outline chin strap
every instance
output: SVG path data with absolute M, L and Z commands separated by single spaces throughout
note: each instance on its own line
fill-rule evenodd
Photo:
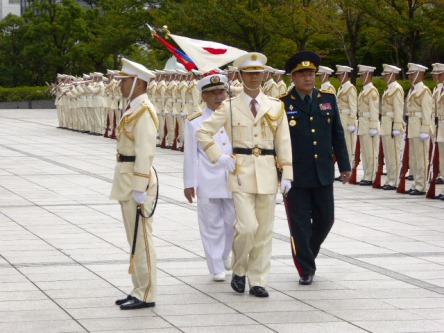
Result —
M 135 87 L 137 82 L 137 77 L 134 77 L 134 79 L 131 90 L 127 99 L 130 101 L 131 101 L 131 98 L 134 92 Z

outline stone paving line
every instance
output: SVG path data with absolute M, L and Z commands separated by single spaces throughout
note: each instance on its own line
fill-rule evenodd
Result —
M 277 204 L 268 300 L 234 293 L 229 286 L 230 274 L 224 283 L 213 282 L 207 270 L 197 224 L 196 206 L 187 203 L 183 195 L 182 170 L 183 153 L 158 149 L 155 162 L 160 181 L 160 198 L 154 221 L 154 237 L 158 258 L 158 298 L 155 308 L 121 312 L 113 303 L 132 288 L 127 272 L 129 253 L 118 203 L 109 200 L 115 154 L 115 140 L 58 129 L 55 110 L 35 110 L 0 110 L 0 119 L 3 125 L 0 139 L 0 332 L 255 332 L 336 332 L 340 333 L 377 332 L 444 332 L 444 202 L 352 185 L 335 184 L 336 221 L 317 261 L 318 267 L 314 285 L 298 286 L 298 277 L 291 258 L 287 224 L 283 204 Z

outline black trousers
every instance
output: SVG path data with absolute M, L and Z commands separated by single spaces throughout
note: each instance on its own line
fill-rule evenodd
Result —
M 302 188 L 292 187 L 284 201 L 286 209 L 291 238 L 291 247 L 294 263 L 300 276 L 314 275 L 316 270 L 315 260 L 320 250 L 321 245 L 326 238 L 334 223 L 334 207 L 333 184 L 325 186 Z

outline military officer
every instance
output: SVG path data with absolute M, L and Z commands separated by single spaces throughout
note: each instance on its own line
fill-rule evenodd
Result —
M 228 78 L 230 87 L 229 88 L 230 97 L 235 97 L 240 94 L 243 90 L 243 86 L 241 82 L 239 80 L 239 72 L 237 68 L 233 66 L 228 66 Z
M 197 195 L 197 204 L 199 228 L 204 249 L 208 268 L 213 277 L 213 281 L 224 281 L 226 277 L 226 270 L 231 270 L 231 261 L 230 254 L 234 233 L 235 211 L 231 192 L 228 191 L 227 182 L 228 173 L 225 167 L 219 164 L 213 165 L 198 143 L 195 133 L 200 124 L 209 117 L 222 103 L 226 99 L 227 79 L 224 75 L 210 75 L 200 80 L 197 87 L 202 93 L 202 98 L 206 103 L 207 107 L 203 110 L 190 115 L 185 123 L 185 141 L 183 174 L 184 184 L 184 195 L 191 204 Z M 224 155 L 230 155 L 232 151 L 231 144 L 225 128 L 221 128 L 213 137 L 215 143 Z
M 165 116 L 166 128 L 167 130 L 165 148 L 167 149 L 171 149 L 173 145 L 175 137 L 175 119 L 174 117 L 175 109 L 174 105 L 175 101 L 175 92 L 177 88 L 177 81 L 175 80 L 175 76 L 176 70 L 166 70 L 168 79 L 167 87 L 165 91 L 165 110 L 164 112 Z
M 233 243 L 233 272 L 231 286 L 236 292 L 244 293 L 247 275 L 251 294 L 257 297 L 268 297 L 268 292 L 265 288 L 269 278 L 276 193 L 278 189 L 278 178 L 275 157 L 282 168 L 281 191 L 285 193 L 289 190 L 292 178 L 291 159 L 291 146 L 288 126 L 282 104 L 279 100 L 265 95 L 260 90 L 267 58 L 262 54 L 253 52 L 243 55 L 232 64 L 239 69 L 244 89 L 237 97 L 225 101 L 200 127 L 195 133 L 200 144 L 212 162 L 225 165 L 231 172 L 228 177 L 228 189 L 232 191 L 236 212 L 235 235 Z M 234 157 L 222 153 L 221 149 L 215 144 L 213 137 L 223 125 L 232 143 Z
M 157 70 L 156 73 L 156 77 L 158 82 L 156 91 L 155 96 L 155 105 L 159 122 L 158 135 L 156 147 L 160 147 L 165 137 L 165 114 L 166 94 L 167 84 L 166 79 L 166 75 L 165 71 Z
M 334 172 L 333 155 L 336 157 L 341 174 L 341 181 L 345 184 L 349 179 L 351 170 L 342 126 L 334 93 L 318 91 L 315 87 L 315 73 L 320 63 L 320 58 L 317 53 L 310 51 L 300 51 L 289 58 L 285 66 L 286 73 L 290 74 L 294 86 L 289 93 L 281 97 L 284 104 L 291 135 L 293 162 L 293 181 L 291 189 L 284 201 L 286 209 L 291 238 L 291 247 L 294 263 L 300 276 L 299 284 L 304 285 L 312 284 L 316 269 L 315 260 L 320 250 L 321 245 L 326 238 L 334 222 L 334 201 L 333 192 Z
M 275 97 L 279 96 L 279 92 L 277 84 L 274 79 L 273 76 L 275 69 L 269 66 L 266 66 L 264 77 L 263 93 L 268 96 Z
M 286 84 L 284 80 L 283 80 L 285 73 L 285 71 L 284 70 L 276 69 L 275 71 L 276 81 L 278 88 L 278 96 L 280 96 L 286 93 L 288 89 Z
M 336 90 L 334 86 L 331 83 L 329 79 L 334 72 L 334 70 L 328 67 L 324 66 L 319 66 L 318 70 L 316 74 L 316 75 L 320 76 L 321 85 L 320 90 L 326 92 L 336 95 Z
M 185 110 L 186 108 L 186 94 L 188 87 L 188 79 L 187 81 L 188 72 L 184 70 L 179 69 L 177 70 L 180 74 L 180 80 L 177 87 L 176 97 L 177 107 L 176 105 L 177 113 L 176 117 L 178 129 L 178 135 L 176 145 L 176 150 L 182 151 L 184 143 L 184 132 L 185 120 L 187 115 Z
M 336 65 L 337 70 L 336 74 L 341 84 L 337 92 L 337 101 L 340 114 L 341 123 L 345 131 L 345 139 L 350 163 L 352 163 L 355 150 L 357 119 L 357 92 L 356 88 L 350 81 L 352 69 L 351 67 L 342 65 Z
M 444 64 L 438 63 L 433 64 L 433 69 L 432 73 L 437 77 L 438 84 L 436 85 L 441 88 L 436 92 L 434 102 L 435 100 L 436 112 L 436 120 L 438 123 L 436 142 L 438 143 L 439 159 L 439 167 L 440 171 L 444 171 L 444 89 L 443 85 L 444 81 Z M 444 200 L 444 189 L 434 198 Z
M 122 69 L 120 73 L 122 95 L 128 100 L 128 106 L 122 117 L 117 130 L 117 161 L 111 193 L 111 199 L 118 200 L 121 207 L 127 238 L 131 250 L 130 274 L 132 274 L 133 289 L 128 296 L 115 302 L 123 310 L 130 310 L 155 306 L 157 289 L 156 278 L 156 258 L 152 235 L 152 215 L 157 194 L 157 177 L 152 166 L 155 152 L 157 127 L 158 123 L 155 110 L 146 93 L 147 83 L 156 75 L 140 64 L 122 58 Z
M 438 100 L 440 97 L 443 89 L 444 77 L 443 72 L 444 64 L 437 63 L 432 64 L 433 69 L 431 73 L 432 74 L 432 78 L 436 84 L 434 88 L 432 93 L 433 103 L 433 116 L 434 114 L 437 130 L 439 126 L 438 111 Z M 444 170 L 444 166 L 440 161 L 440 165 L 438 177 L 435 182 L 437 184 L 444 184 L 443 177 L 440 170 Z M 439 155 L 441 161 L 444 157 L 444 156 Z M 441 154 L 444 154 L 443 150 L 440 150 Z M 440 195 L 434 197 L 436 198 L 440 198 Z M 439 133 L 436 134 L 439 135 Z
M 405 131 L 405 124 L 403 120 L 404 104 L 404 91 L 402 87 L 397 81 L 401 69 L 393 65 L 383 64 L 383 70 L 382 74 L 384 79 L 387 84 L 387 87 L 383 94 L 382 98 L 381 109 L 382 113 L 381 118 L 381 131 L 380 133 L 382 141 L 387 176 L 382 189 L 387 190 L 396 190 L 399 173 L 400 159 L 400 152 L 402 140 L 402 135 Z
M 408 118 L 409 159 L 409 163 L 414 180 L 410 189 L 406 193 L 413 195 L 425 195 L 426 191 L 427 171 L 429 156 L 429 145 L 432 123 L 433 101 L 431 91 L 423 82 L 427 67 L 419 64 L 409 63 L 407 75 L 411 85 L 409 92 L 406 99 L 406 107 Z
M 378 154 L 380 125 L 379 118 L 379 93 L 377 89 L 372 83 L 375 67 L 363 65 L 358 65 L 360 78 L 363 84 L 363 89 L 358 96 L 358 103 L 359 121 L 358 134 L 360 139 L 361 149 L 361 157 L 364 174 L 363 178 L 358 184 L 362 186 L 372 185 L 374 179 L 376 175 L 376 166 Z

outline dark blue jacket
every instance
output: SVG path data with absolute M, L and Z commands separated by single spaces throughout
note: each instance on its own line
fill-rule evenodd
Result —
M 329 185 L 334 182 L 334 156 L 335 156 L 341 172 L 351 170 L 350 164 L 345 141 L 344 134 L 336 101 L 335 95 L 315 89 L 313 91 L 311 101 L 311 107 L 307 107 L 294 88 L 290 92 L 280 98 L 284 103 L 289 125 L 292 145 L 293 165 L 293 187 L 313 187 Z

